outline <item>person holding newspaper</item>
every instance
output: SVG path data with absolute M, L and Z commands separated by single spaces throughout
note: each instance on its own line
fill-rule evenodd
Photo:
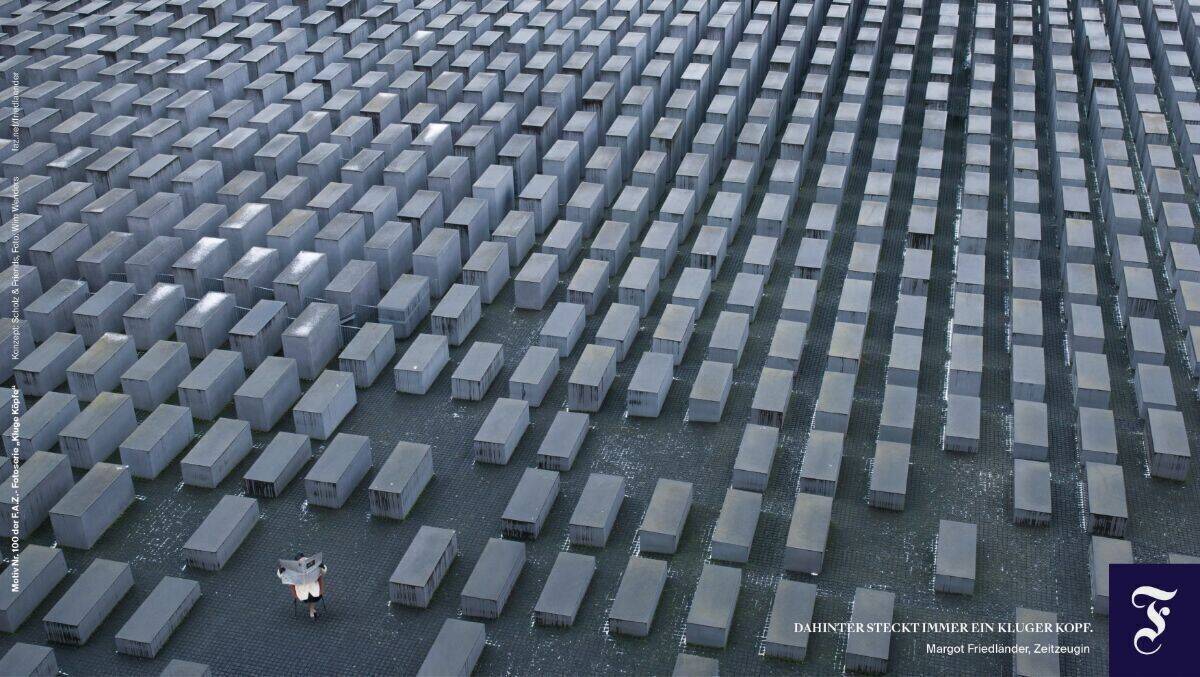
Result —
M 309 619 L 315 619 L 318 603 L 322 600 L 324 576 L 328 569 L 323 562 L 323 553 L 308 556 L 298 552 L 292 560 L 279 560 L 276 574 L 284 584 L 291 587 L 295 599 L 307 605 Z

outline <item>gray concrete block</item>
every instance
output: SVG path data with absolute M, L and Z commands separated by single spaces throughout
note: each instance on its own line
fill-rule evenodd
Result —
M 651 553 L 672 554 L 677 550 L 692 503 L 692 483 L 659 478 L 638 532 L 642 551 Z
M 32 613 L 48 596 L 67 574 L 67 565 L 63 552 L 58 548 L 29 544 L 19 553 L 21 570 L 19 586 L 11 586 L 0 587 L 0 630 L 9 633 L 15 633 Z M 4 574 L 11 578 L 13 572 L 6 568 Z
M 305 479 L 305 490 L 309 504 L 333 509 L 340 508 L 373 466 L 370 440 L 363 436 L 341 433 L 335 437 L 311 468 Z
M 389 579 L 389 596 L 391 601 L 398 604 L 420 608 L 427 608 L 433 596 L 458 554 L 457 533 L 453 530 L 427 526 L 421 526 Z
M 313 382 L 309 389 L 293 407 L 293 412 L 296 432 L 321 440 L 329 439 L 335 429 L 353 409 L 357 402 L 357 398 L 353 376 L 350 372 L 325 370 Z
M 557 557 L 535 606 L 534 613 L 535 622 L 542 625 L 565 627 L 573 625 L 595 570 L 595 557 L 567 552 L 560 552 Z
M 464 615 L 482 618 L 498 618 L 505 607 L 526 560 L 526 548 L 524 543 L 491 538 L 487 543 L 463 589 L 461 597 L 461 609 Z
M 368 490 L 373 515 L 404 519 L 415 504 L 420 495 L 434 474 L 431 449 L 429 445 L 399 442 L 370 485 Z
M 436 677 L 442 675 L 466 675 L 473 672 L 486 642 L 486 633 L 484 624 L 463 621 L 456 619 L 447 619 L 417 672 L 421 677 Z
M 709 564 L 705 564 L 699 579 L 689 610 L 685 631 L 687 644 L 723 648 L 727 643 L 740 590 L 742 574 L 739 569 Z
M 244 421 L 220 417 L 202 436 L 180 462 L 180 468 L 184 483 L 193 486 L 212 489 L 217 487 L 250 452 L 252 443 L 250 425 Z
M 267 498 L 274 498 L 280 496 L 286 487 L 312 457 L 311 441 L 308 436 L 287 432 L 278 432 L 243 476 L 243 484 L 247 494 Z
M 133 586 L 133 575 L 129 564 L 103 559 L 95 559 L 43 618 L 43 625 L 50 641 L 75 645 L 85 645 L 92 634 Z
M 625 570 L 609 613 L 609 624 L 614 632 L 639 637 L 646 637 L 650 632 L 659 602 L 667 580 L 668 566 L 667 561 L 650 559 L 635 556 L 630 558 Z
M 128 467 L 105 463 L 97 463 L 50 509 L 50 518 L 56 539 L 61 546 L 89 550 L 121 516 L 134 500 L 132 473 Z
M 87 469 L 108 458 L 137 426 L 132 399 L 127 395 L 102 392 L 79 414 L 59 432 L 59 442 L 62 452 L 68 456 L 73 467 Z
M 184 378 L 180 381 L 177 387 L 179 403 L 188 408 L 193 416 L 201 420 L 215 420 L 229 404 L 238 390 L 246 380 L 242 354 L 237 352 L 222 350 L 213 350 Z
M 222 569 L 249 534 L 260 517 L 257 499 L 248 497 L 226 495 L 220 500 L 183 545 L 183 555 L 188 566 L 211 571 Z
M 115 643 L 119 653 L 146 658 L 155 658 L 174 631 L 183 621 L 201 595 L 200 586 L 197 582 L 175 577 L 164 577 L 156 586 L 116 634 Z M 173 675 L 196 675 L 209 674 L 206 666 L 176 659 L 169 663 L 163 673 Z
M 150 479 L 157 477 L 184 449 L 192 440 L 194 429 L 191 413 L 186 407 L 161 404 L 124 439 L 119 447 L 121 463 L 128 466 L 135 477 Z

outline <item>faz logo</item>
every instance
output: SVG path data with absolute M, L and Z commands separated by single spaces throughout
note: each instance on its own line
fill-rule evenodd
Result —
M 1151 586 L 1142 586 L 1133 591 L 1130 601 L 1135 608 L 1146 608 L 1146 616 L 1153 627 L 1144 628 L 1135 633 L 1133 643 L 1135 650 L 1144 655 L 1151 655 L 1157 652 L 1162 646 L 1155 646 L 1155 641 L 1166 629 L 1165 617 L 1170 614 L 1170 607 L 1164 606 L 1160 609 L 1156 609 L 1156 602 L 1161 602 L 1173 599 L 1178 591 L 1174 590 L 1167 592 Z M 1154 648 L 1145 651 L 1139 642 L 1144 639 Z M 1148 601 L 1139 602 L 1139 598 L 1148 598 Z
M 1110 566 L 1109 577 L 1110 622 L 1109 635 L 1110 671 L 1113 676 L 1132 675 L 1148 677 L 1193 675 L 1200 657 L 1194 640 L 1200 633 L 1200 564 L 1116 564 Z

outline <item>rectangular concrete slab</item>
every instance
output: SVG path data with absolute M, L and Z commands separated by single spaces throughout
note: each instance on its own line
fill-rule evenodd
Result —
M 422 525 L 389 579 L 389 597 L 394 603 L 421 608 L 426 608 L 458 553 L 457 535 L 454 530 Z
M 687 618 L 685 633 L 685 639 L 689 645 L 705 646 L 723 648 L 727 643 L 741 586 L 742 572 L 736 568 L 705 564 L 696 587 Z
M 573 625 L 596 568 L 595 557 L 567 552 L 560 552 L 557 557 L 534 608 L 534 617 L 536 622 L 542 625 L 568 627 Z
M 116 634 L 115 643 L 119 653 L 145 658 L 155 658 L 174 631 L 181 624 L 201 595 L 199 583 L 187 579 L 164 576 Z M 167 670 L 172 670 L 169 663 Z
M 668 575 L 668 565 L 666 561 L 644 558 L 635 556 L 630 558 L 622 577 L 609 613 L 609 624 L 614 632 L 643 638 L 649 634 Z

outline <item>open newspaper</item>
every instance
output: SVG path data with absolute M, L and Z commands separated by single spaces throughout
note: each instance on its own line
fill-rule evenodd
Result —
M 297 560 L 288 560 L 282 559 L 278 560 L 278 566 L 283 572 L 280 577 L 284 584 L 299 586 L 315 583 L 321 575 L 321 567 L 323 560 L 323 552 L 303 557 Z

